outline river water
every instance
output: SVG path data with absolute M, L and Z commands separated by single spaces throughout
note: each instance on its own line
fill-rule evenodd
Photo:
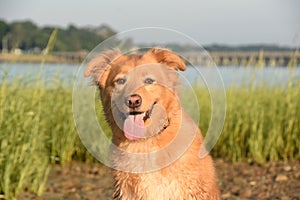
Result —
M 300 76 L 300 67 L 293 68 L 283 67 L 265 67 L 261 68 L 247 67 L 232 67 L 228 66 L 224 67 L 194 67 L 188 66 L 186 71 L 180 73 L 185 80 L 192 84 L 196 82 L 200 84 L 205 84 L 208 82 L 215 82 L 219 84 L 223 81 L 225 87 L 250 85 L 252 83 L 258 84 L 261 83 L 272 86 L 286 86 L 289 82 L 295 82 Z M 18 78 L 25 78 L 29 81 L 34 81 L 38 77 L 43 80 L 50 81 L 54 79 L 71 85 L 77 77 L 81 78 L 83 69 L 81 68 L 80 64 L 56 64 L 48 63 L 44 64 L 34 63 L 0 63 L 0 83 L 4 80 L 12 81 Z M 41 76 L 38 76 L 39 72 Z

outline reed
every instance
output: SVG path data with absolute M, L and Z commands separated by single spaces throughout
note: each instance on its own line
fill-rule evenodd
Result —
M 73 159 L 84 160 L 89 156 L 81 144 L 74 127 L 72 115 L 72 89 L 70 85 L 66 87 L 64 83 L 59 81 L 54 77 L 49 88 L 46 84 L 46 80 L 41 80 L 41 71 L 48 55 L 53 47 L 57 30 L 54 30 L 50 38 L 46 48 L 47 50 L 40 67 L 39 72 L 34 80 L 29 80 L 27 76 L 16 78 L 10 80 L 6 71 L 0 71 L 0 93 L 1 95 L 0 102 L 0 197 L 7 199 L 15 199 L 20 192 L 26 188 L 38 195 L 42 195 L 50 169 L 50 164 L 55 162 L 63 164 L 69 162 Z
M 43 190 L 50 164 L 55 163 L 65 164 L 70 162 L 74 159 L 84 161 L 89 160 L 93 160 L 83 146 L 75 130 L 72 112 L 72 86 L 65 86 L 57 81 L 53 80 L 51 86 L 48 86 L 42 81 L 26 85 L 26 79 L 14 80 L 10 85 L 5 79 L 2 80 L 0 90 L 1 94 L 0 107 L 1 105 L 0 116 L 0 193 L 4 194 L 6 198 L 10 199 L 16 196 L 22 189 L 26 188 L 40 194 Z
M 291 70 L 291 77 L 287 87 L 275 86 L 267 86 L 264 84 L 251 85 L 250 87 L 231 87 L 226 91 L 227 99 L 227 107 L 226 118 L 223 131 L 212 153 L 218 157 L 225 157 L 234 161 L 237 161 L 246 159 L 262 163 L 268 161 L 300 159 L 300 100 L 300 78 L 294 78 L 293 68 Z M 204 122 L 203 127 L 206 128 L 207 122 Z M 209 117 L 203 120 L 208 121 Z

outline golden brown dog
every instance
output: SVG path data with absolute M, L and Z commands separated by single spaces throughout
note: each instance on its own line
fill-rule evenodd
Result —
M 219 199 L 219 191 L 216 181 L 216 177 L 212 159 L 209 155 L 200 158 L 199 153 L 203 140 L 201 133 L 197 126 L 182 108 L 178 100 L 176 88 L 178 83 L 177 70 L 185 70 L 186 66 L 179 56 L 166 49 L 154 48 L 141 55 L 136 54 L 124 55 L 118 51 L 109 51 L 93 59 L 88 65 L 85 71 L 85 76 L 92 76 L 95 84 L 99 86 L 102 103 L 107 120 L 113 131 L 113 143 L 121 150 L 117 152 L 113 151 L 111 157 L 115 170 L 115 189 L 114 198 L 126 200 L 139 199 L 145 200 L 150 199 Z

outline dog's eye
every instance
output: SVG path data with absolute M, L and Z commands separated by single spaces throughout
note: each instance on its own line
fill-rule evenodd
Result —
M 116 83 L 119 85 L 121 85 L 125 84 L 126 80 L 125 78 L 121 78 L 117 79 Z
M 154 83 L 154 80 L 150 78 L 146 78 L 144 82 L 144 83 L 149 84 L 150 84 Z

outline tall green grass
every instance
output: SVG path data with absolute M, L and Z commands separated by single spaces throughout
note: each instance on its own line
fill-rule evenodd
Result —
M 47 87 L 44 80 L 37 79 L 35 82 L 29 81 L 24 78 L 20 79 L 15 79 L 11 81 L 4 75 L 1 80 L 0 93 L 1 95 L 0 102 L 0 193 L 8 199 L 14 199 L 17 194 L 25 188 L 38 194 L 43 192 L 49 171 L 51 163 L 69 163 L 72 159 L 85 160 L 90 159 L 79 139 L 75 130 L 72 114 L 72 88 L 54 80 Z
M 75 129 L 72 112 L 72 86 L 63 83 L 55 78 L 48 83 L 38 78 L 33 83 L 23 78 L 11 81 L 4 75 L 1 80 L 0 95 L 0 195 L 4 195 L 6 199 L 13 199 L 24 189 L 32 191 L 39 195 L 43 192 L 49 171 L 52 163 L 66 164 L 74 160 L 85 162 L 94 161 L 82 144 Z M 271 160 L 279 160 L 300 159 L 300 79 L 290 81 L 287 87 L 273 87 L 262 84 L 248 87 L 229 87 L 226 92 L 227 98 L 227 112 L 223 131 L 212 153 L 217 157 L 224 157 L 236 161 L 244 159 L 260 162 Z M 209 124 L 211 107 L 209 94 L 205 88 L 198 88 L 196 94 L 198 98 L 201 112 L 200 127 L 204 134 Z M 103 115 L 98 118 L 103 121 Z M 95 105 L 98 111 L 99 105 Z
M 268 161 L 300 159 L 300 77 L 295 77 L 295 68 L 290 67 L 290 78 L 286 86 L 271 86 L 264 83 L 255 83 L 255 70 L 253 71 L 252 78 L 249 86 L 243 85 L 238 87 L 232 86 L 226 89 L 226 118 L 222 132 L 212 152 L 215 157 L 220 157 L 229 159 L 233 161 L 247 160 L 262 163 Z M 201 115 L 199 127 L 201 128 L 203 134 L 205 134 L 208 128 L 210 120 L 211 105 L 210 98 L 208 91 L 203 89 L 199 88 L 197 94 L 198 101 L 200 106 Z
M 299 80 L 293 84 L 289 84 L 288 88 L 274 87 L 269 87 L 262 85 L 258 86 L 254 89 L 248 88 L 229 88 L 227 92 L 227 106 L 226 119 L 221 137 L 218 142 L 213 151 L 213 155 L 220 157 L 226 157 L 234 161 L 245 159 L 263 163 L 268 160 L 281 160 L 300 159 L 300 84 Z

